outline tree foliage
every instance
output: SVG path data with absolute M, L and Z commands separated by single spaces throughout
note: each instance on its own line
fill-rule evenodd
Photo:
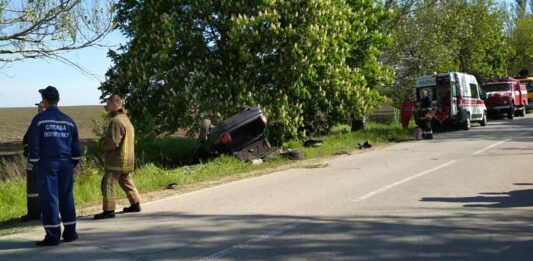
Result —
M 61 56 L 65 52 L 97 45 L 102 38 L 113 29 L 113 0 L 22 0 L 18 1 L 6 0 L 0 0 L 0 63 L 6 64 L 20 60 L 34 58 L 53 58 L 72 64 L 69 60 Z
M 144 1 L 124 0 L 118 4 L 118 21 L 120 29 L 131 40 L 118 51 L 109 53 L 115 64 L 107 73 L 108 80 L 101 86 L 103 97 L 113 92 L 127 97 L 127 106 L 138 129 L 145 134 L 155 134 L 192 126 L 201 117 L 209 117 L 216 122 L 236 112 L 243 105 L 260 106 L 269 119 L 269 135 L 276 143 L 302 134 L 301 129 L 309 121 L 326 127 L 354 116 L 359 117 L 373 110 L 383 99 L 377 88 L 390 80 L 390 73 L 378 58 L 390 42 L 390 36 L 378 30 L 389 16 L 382 7 L 369 0 L 320 0 L 298 1 L 253 0 L 191 1 L 150 0 Z
M 422 74 L 430 74 L 434 72 L 459 71 L 473 74 L 481 80 L 493 75 L 498 76 L 505 75 L 510 51 L 503 28 L 505 19 L 503 10 L 497 7 L 495 1 L 477 0 L 452 0 L 448 1 L 408 1 L 398 3 L 392 7 L 398 11 L 397 23 L 390 25 L 389 29 L 392 33 L 396 44 L 384 56 L 384 60 L 396 69 L 396 80 L 394 85 L 390 87 L 388 94 L 397 101 L 402 100 L 405 95 L 410 95 L 414 78 Z
M 516 0 L 516 11 L 517 15 L 514 21 L 512 30 L 509 37 L 509 43 L 512 49 L 512 56 L 509 63 L 509 72 L 512 74 L 516 74 L 522 70 L 526 69 L 531 73 L 533 73 L 533 45 L 530 43 L 533 43 L 533 1 L 530 1 L 531 12 L 527 12 L 526 0 Z

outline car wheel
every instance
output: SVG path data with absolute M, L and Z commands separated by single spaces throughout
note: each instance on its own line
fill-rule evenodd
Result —
M 484 113 L 482 119 L 480 123 L 481 126 L 486 126 L 487 122 L 487 118 L 486 113 Z
M 463 129 L 465 130 L 469 130 L 471 127 L 471 122 L 469 117 L 464 121 L 463 125 Z

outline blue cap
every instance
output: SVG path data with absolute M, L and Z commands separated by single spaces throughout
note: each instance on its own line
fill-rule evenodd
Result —
M 43 98 L 48 99 L 59 99 L 59 93 L 57 89 L 55 87 L 51 86 L 48 86 L 44 89 L 40 89 L 39 91 L 41 94 Z

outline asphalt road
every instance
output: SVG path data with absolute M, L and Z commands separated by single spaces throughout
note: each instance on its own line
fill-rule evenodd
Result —
M 36 247 L 33 242 L 42 239 L 44 231 L 40 227 L 24 233 L 0 237 L 0 260 L 292 260 L 533 260 L 533 114 L 524 118 L 493 120 L 485 127 L 474 126 L 470 131 L 458 131 L 437 135 L 433 141 L 406 142 L 328 160 L 326 168 L 292 169 L 143 204 L 143 213 L 117 215 L 115 219 L 99 221 L 83 218 L 78 221 L 79 240 L 71 243 L 62 243 L 56 247 Z

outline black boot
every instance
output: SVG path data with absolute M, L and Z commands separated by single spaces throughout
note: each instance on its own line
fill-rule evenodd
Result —
M 74 234 L 70 235 L 70 236 L 63 234 L 63 238 L 64 242 L 72 242 L 78 239 L 79 237 L 77 233 L 75 231 Z
M 133 204 L 129 207 L 127 207 L 123 208 L 123 212 L 125 213 L 132 212 L 140 212 L 141 210 L 140 204 L 141 203 L 137 202 Z
M 45 236 L 44 240 L 40 241 L 37 241 L 36 244 L 38 246 L 54 246 L 59 244 L 60 243 L 59 240 L 53 240 L 46 236 Z
M 104 211 L 101 213 L 94 215 L 94 219 L 101 219 L 114 218 L 115 216 L 115 212 L 114 210 L 112 211 Z

